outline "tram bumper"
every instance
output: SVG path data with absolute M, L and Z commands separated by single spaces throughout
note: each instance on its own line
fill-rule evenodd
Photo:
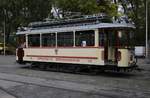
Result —
M 129 62 L 129 64 L 124 66 L 125 65 L 119 65 L 118 67 L 118 64 L 109 64 L 105 65 L 106 70 L 110 70 L 116 72 L 130 72 L 136 70 L 140 71 L 140 69 L 137 64 L 136 61 L 132 61 L 134 62 Z
M 136 62 L 131 62 L 133 63 L 130 62 L 128 66 L 124 67 L 119 67 L 119 71 L 123 71 L 122 70 L 125 72 L 130 72 L 136 70 L 140 71 L 140 69 L 137 64 Z

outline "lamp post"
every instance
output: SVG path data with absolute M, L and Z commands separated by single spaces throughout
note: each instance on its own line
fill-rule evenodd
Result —
M 5 47 L 6 41 L 5 37 L 6 33 L 6 17 L 5 19 L 6 14 L 6 10 L 4 8 L 4 48 L 3 53 L 4 51 L 4 57 L 6 54 L 6 45 Z
M 146 0 L 146 37 L 145 35 L 146 39 L 145 43 L 146 47 L 146 59 L 148 56 L 148 0 Z

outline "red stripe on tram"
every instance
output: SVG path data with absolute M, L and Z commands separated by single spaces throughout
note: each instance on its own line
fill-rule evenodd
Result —
M 99 59 L 96 57 L 82 57 L 70 56 L 47 56 L 35 55 L 25 55 L 28 57 L 45 57 L 58 58 L 73 58 L 86 59 Z

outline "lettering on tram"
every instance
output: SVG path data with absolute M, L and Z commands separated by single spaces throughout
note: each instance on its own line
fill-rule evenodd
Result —
M 136 61 L 134 57 L 132 40 L 134 35 L 133 36 L 134 25 L 130 23 L 114 23 L 110 21 L 104 21 L 106 17 L 96 16 L 98 17 L 83 18 L 60 21 L 58 20 L 46 22 L 41 22 L 33 23 L 29 24 L 29 26 L 27 30 L 18 30 L 17 34 L 19 39 L 18 41 L 20 45 L 17 50 L 16 60 L 20 63 L 39 63 L 39 62 L 44 64 L 50 67 L 53 63 L 62 64 L 66 65 L 67 64 L 71 66 L 71 67 L 79 65 L 78 66 L 78 67 L 87 66 L 87 68 L 95 68 L 101 70 L 114 70 L 118 71 L 123 70 L 131 71 L 137 68 Z

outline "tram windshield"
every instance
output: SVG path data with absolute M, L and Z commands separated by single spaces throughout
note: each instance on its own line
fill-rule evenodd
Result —
M 119 40 L 118 44 L 120 48 L 131 48 L 132 44 L 133 36 L 133 32 L 132 32 L 128 30 L 127 31 L 125 30 L 119 30 L 118 33 L 118 40 Z
M 100 30 L 99 37 L 99 45 L 102 46 L 106 45 L 106 44 L 113 47 L 124 48 L 130 48 L 132 44 L 131 40 L 133 39 L 133 33 L 131 31 L 127 30 L 118 30 L 114 29 L 116 30 L 108 29 L 102 29 L 104 30 Z

